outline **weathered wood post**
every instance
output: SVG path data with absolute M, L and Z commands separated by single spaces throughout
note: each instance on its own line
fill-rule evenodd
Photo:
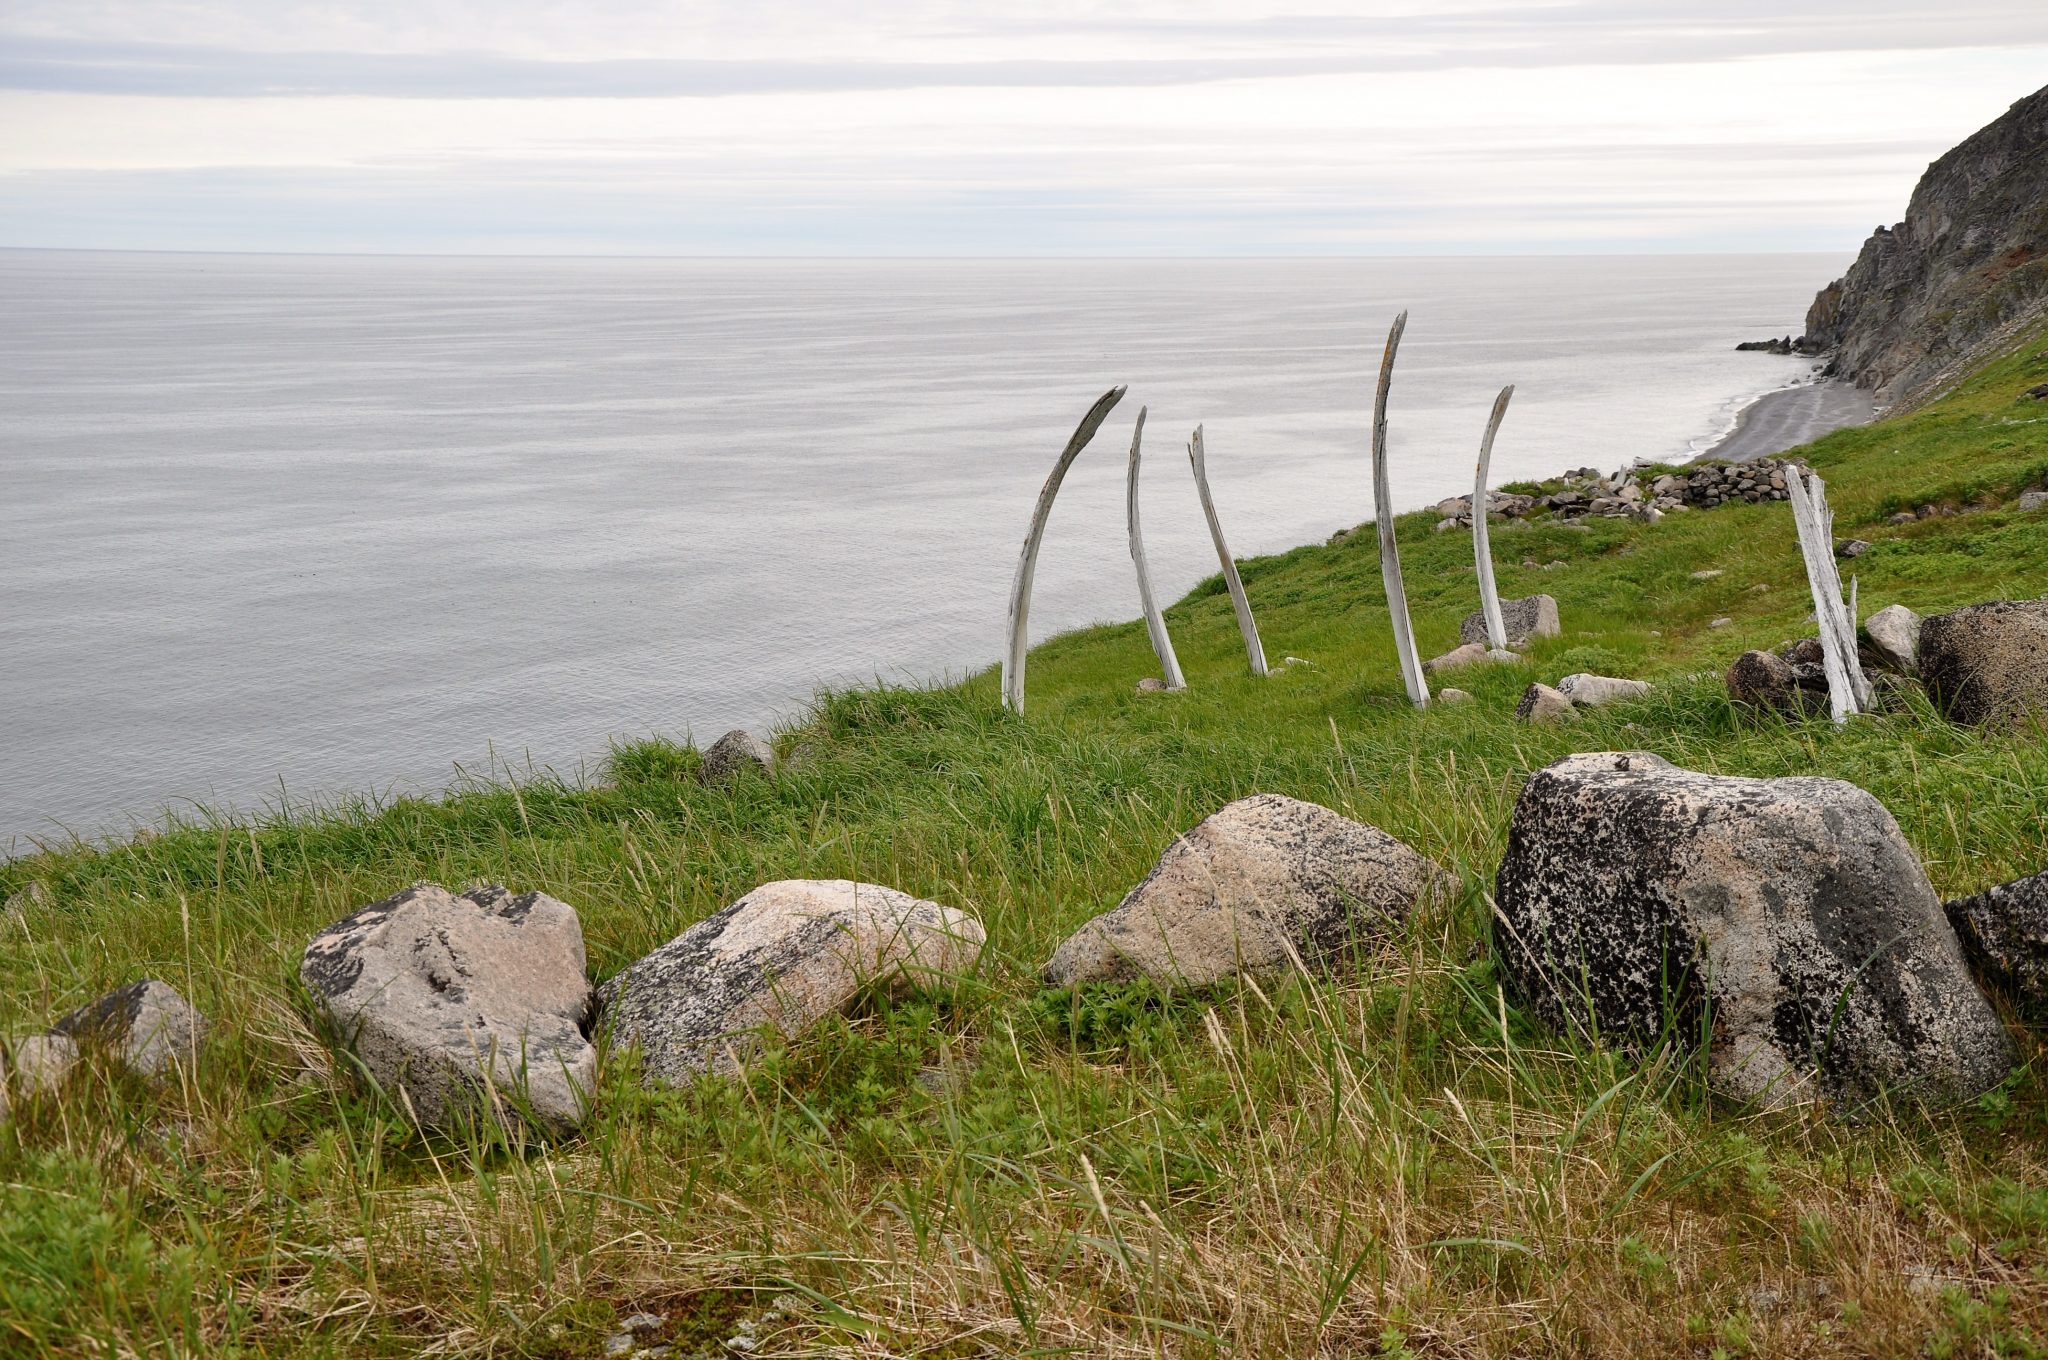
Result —
M 1387 423 L 1386 408 L 1394 361 L 1407 318 L 1405 309 L 1393 322 L 1383 354 L 1374 409 L 1372 443 L 1375 514 L 1382 573 L 1394 638 L 1408 696 L 1417 708 L 1428 706 L 1429 694 L 1416 649 L 1398 556 L 1386 448 Z
M 1239 572 L 1227 545 L 1206 477 L 1203 428 L 1198 425 L 1188 446 L 1188 453 L 1201 504 L 1219 560 L 1221 570 L 1245 645 L 1250 669 L 1255 676 L 1264 677 L 1269 671 L 1255 622 Z
M 1865 711 L 1871 703 L 1871 689 L 1858 658 L 1855 626 L 1845 603 L 1833 549 L 1832 514 L 1825 500 L 1825 484 L 1817 473 L 1805 472 L 1795 465 L 1788 468 L 1787 487 L 1811 593 L 1829 688 L 1831 716 L 1838 725 L 1845 723 L 1848 716 Z
M 1065 473 L 1127 389 L 1117 385 L 1096 401 L 1080 422 L 1042 488 L 1020 556 L 1009 607 L 1009 635 L 1002 666 L 1001 684 L 1004 702 L 1020 715 L 1023 711 L 1029 604 L 1038 552 L 1049 513 Z
M 1494 440 L 1515 389 L 1511 383 L 1502 389 L 1496 399 L 1483 439 L 1478 461 L 1471 507 L 1476 568 L 1483 612 L 1490 648 L 1500 650 L 1509 647 L 1490 554 L 1488 511 L 1490 458 Z
M 1141 407 L 1136 420 L 1129 456 L 1127 479 L 1127 521 L 1130 553 L 1135 567 L 1142 607 L 1149 636 L 1162 670 L 1162 678 L 1169 692 L 1185 689 L 1185 681 L 1152 589 L 1144 550 L 1140 520 L 1139 487 L 1142 434 L 1148 409 Z

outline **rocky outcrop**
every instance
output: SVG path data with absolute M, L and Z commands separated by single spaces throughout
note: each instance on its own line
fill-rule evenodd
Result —
M 638 1049 L 644 1083 L 677 1086 L 706 1071 L 734 1072 L 770 1030 L 790 1037 L 850 1005 L 868 984 L 939 983 L 972 970 L 986 937 L 979 922 L 967 914 L 884 886 L 841 880 L 789 880 L 764 884 L 623 970 L 598 989 L 602 1018 L 613 1047 Z
M 1821 291 L 1807 313 L 1805 341 L 1836 351 L 1828 370 L 1896 405 L 1934 395 L 2015 328 L 2048 309 L 2048 87 L 2014 104 L 2007 113 L 1932 163 L 1912 193 L 1903 222 L 1874 232 L 1845 276 Z
M 729 783 L 747 773 L 765 776 L 772 775 L 775 767 L 775 756 L 768 744 L 744 729 L 735 729 L 726 733 L 704 753 L 698 772 L 698 780 L 705 785 Z
M 1925 619 L 1920 630 L 1919 663 L 1921 678 L 1936 709 L 1952 721 L 1964 724 L 2015 723 L 2028 719 L 2048 722 L 2048 600 L 1993 601 Z
M 1532 638 L 1558 636 L 1561 630 L 1557 600 L 1546 594 L 1500 601 L 1507 647 L 1522 647 Z M 1484 649 L 1489 642 L 1483 610 L 1466 615 L 1460 624 L 1460 641 L 1462 646 L 1476 645 Z
M 1172 843 L 1151 872 L 1117 907 L 1085 924 L 1060 946 L 1044 970 L 1046 981 L 1059 986 L 1145 977 L 1168 984 L 1206 985 L 1242 974 L 1265 976 L 1287 972 L 1298 958 L 1310 968 L 1325 968 L 1354 951 L 1377 944 L 1405 921 L 1423 895 L 1448 879 L 1438 867 L 1391 835 L 1317 805 L 1278 795 L 1257 795 L 1230 803 Z
M 317 1006 L 367 1077 L 423 1128 L 449 1128 L 482 1115 L 509 1129 L 517 1117 L 555 1135 L 578 1128 L 596 1081 L 597 1056 L 584 1031 L 592 1006 L 580 923 L 572 907 L 540 892 L 513 894 L 493 884 L 458 896 L 425 882 L 355 912 L 317 934 L 304 951 L 299 975 Z
M 1889 813 L 1870 794 L 1845 782 L 1817 778 L 1745 779 L 1685 771 L 1649 753 L 1574 755 L 1532 774 L 1518 799 L 1496 885 L 1501 959 L 1519 994 L 1551 1024 L 1630 1043 L 1707 1041 L 1710 1084 L 1739 1099 L 1777 1105 L 1825 1095 L 1859 1101 L 1895 1089 L 1949 1099 L 1969 1099 L 2004 1080 L 2014 1060 L 2010 1038 L 1967 972 L 1963 953 L 1919 862 Z
M 132 1072 L 147 1079 L 163 1079 L 192 1062 L 209 1028 L 207 1020 L 171 986 L 158 980 L 145 979 L 123 987 L 63 1017 L 52 1028 L 52 1033 L 74 1040 L 80 1047 L 104 1050 Z
M 1988 984 L 2005 994 L 2022 1014 L 2035 1022 L 2048 1021 L 2048 871 L 1946 903 L 1944 909 L 1972 963 Z

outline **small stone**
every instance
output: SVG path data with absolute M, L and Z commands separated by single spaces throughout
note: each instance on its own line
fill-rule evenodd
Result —
M 1086 923 L 1058 947 L 1043 974 L 1054 987 L 1146 977 L 1170 985 L 1206 985 L 1244 974 L 1270 977 L 1291 971 L 1295 959 L 1320 970 L 1380 942 L 1402 925 L 1423 895 L 1452 882 L 1439 868 L 1394 837 L 1322 806 L 1268 793 L 1235 801 L 1207 818 L 1170 845 L 1153 869 L 1116 907 Z
M 1529 723 L 1548 724 L 1560 722 L 1570 717 L 1575 709 L 1570 698 L 1558 690 L 1540 683 L 1532 683 L 1526 690 L 1516 709 L 1516 717 Z
M 1435 533 L 1444 533 L 1454 531 L 1461 527 L 1461 522 L 1455 518 L 1445 518 L 1438 521 L 1433 527 Z
M 1470 701 L 1472 697 L 1469 692 L 1455 687 L 1446 687 L 1437 691 L 1433 697 L 1437 701 L 1447 704 L 1456 704 Z
M 845 1010 L 871 982 L 894 987 L 943 982 L 972 970 L 986 937 L 981 924 L 970 915 L 885 886 L 841 880 L 785 880 L 762 885 L 623 970 L 598 989 L 603 1018 L 615 1049 L 639 1048 L 642 1080 L 649 1085 L 683 1085 L 702 1072 L 734 1072 L 756 1047 L 765 1028 L 793 1037 L 828 1015 Z
M 74 1041 L 82 1047 L 105 1049 L 130 1070 L 145 1078 L 160 1079 L 190 1062 L 209 1029 L 208 1022 L 174 988 L 158 980 L 146 979 L 127 985 L 61 1018 L 51 1031 Z
M 1726 628 L 1732 625 L 1734 621 L 1731 617 L 1724 616 L 1713 619 L 1708 625 L 1710 629 L 1719 629 Z
M 1894 526 L 1899 526 L 1917 522 L 1918 517 L 1912 511 L 1900 511 L 1889 517 L 1887 523 Z
M 1993 601 L 1925 619 L 1920 631 L 1919 672 L 1936 709 L 1951 721 L 1971 725 L 1990 722 L 2016 723 L 2026 715 L 2048 715 L 2048 600 Z
M 1566 696 L 1574 706 L 1585 707 L 1641 698 L 1650 694 L 1654 688 L 1647 682 L 1633 679 L 1616 678 L 1581 672 L 1565 676 L 1557 683 L 1556 690 Z
M 1533 637 L 1557 636 L 1561 631 L 1557 601 L 1547 594 L 1500 601 L 1509 647 L 1520 647 Z M 1486 644 L 1488 637 L 1485 614 L 1481 611 L 1468 614 L 1460 623 L 1460 642 Z
M 1870 550 L 1871 544 L 1864 540 L 1858 539 L 1850 539 L 1845 541 L 1837 543 L 1835 551 L 1838 558 L 1845 559 L 1852 559 L 1861 556 Z
M 1424 663 L 1425 672 L 1433 673 L 1474 664 L 1488 658 L 1488 649 L 1483 641 L 1464 644 Z
M 20 889 L 10 895 L 0 907 L 0 917 L 20 919 L 25 919 L 30 910 L 46 907 L 51 895 L 40 880 L 31 879 Z
M 1153 693 L 1164 692 L 1167 688 L 1165 681 L 1158 677 L 1146 677 L 1137 682 L 1136 689 L 1137 693 Z
M 60 1035 L 50 1034 L 27 1037 L 0 1044 L 0 1123 L 10 1119 L 13 1099 L 28 1099 L 55 1093 L 78 1058 L 78 1048 L 72 1040 Z
M 2020 513 L 2031 513 L 2048 508 L 2048 490 L 2028 490 L 2019 495 L 2016 508 Z
M 1869 650 L 1883 667 L 1905 675 L 1918 674 L 1918 657 L 1922 620 L 1913 610 L 1896 603 L 1874 613 L 1863 624 L 1863 634 Z
M 743 772 L 751 772 L 765 777 L 773 774 L 775 763 L 774 751 L 767 744 L 744 729 L 734 729 L 721 737 L 704 753 L 697 777 L 701 784 L 708 785 L 730 782 L 740 777 Z
M 1697 581 L 1705 581 L 1717 578 L 1724 574 L 1724 569 L 1702 569 L 1690 573 L 1690 579 Z

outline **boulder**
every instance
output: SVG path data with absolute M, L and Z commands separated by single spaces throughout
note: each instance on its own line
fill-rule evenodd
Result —
M 1473 696 L 1467 691 L 1453 687 L 1445 687 L 1438 690 L 1433 697 L 1435 701 L 1447 704 L 1463 703 L 1470 700 Z
M 455 1128 L 484 1111 L 509 1130 L 515 1114 L 547 1133 L 562 1134 L 579 1127 L 597 1076 L 597 1055 L 585 1032 L 592 1005 L 579 920 L 573 908 L 541 892 L 514 894 L 493 884 L 459 895 L 425 882 L 350 914 L 317 934 L 304 950 L 299 974 L 317 1006 L 367 1076 L 423 1128 Z
M 612 1046 L 640 1050 L 642 1080 L 651 1085 L 681 1085 L 704 1071 L 731 1072 L 758 1046 L 764 1030 L 792 1037 L 826 1016 L 845 1010 L 868 984 L 937 983 L 972 969 L 986 937 L 979 922 L 962 912 L 884 886 L 840 880 L 787 880 L 762 885 L 620 972 L 598 989 L 602 1015 Z
M 1922 620 L 1914 611 L 1902 605 L 1895 604 L 1875 612 L 1864 622 L 1862 630 L 1865 649 L 1883 668 L 1907 675 L 1917 674 L 1920 637 Z
M 1946 903 L 1944 910 L 1972 964 L 1987 984 L 2006 995 L 2022 1015 L 2035 1022 L 2048 1021 L 2048 871 Z
M 775 756 L 768 744 L 743 729 L 735 729 L 726 733 L 704 753 L 698 772 L 699 783 L 707 785 L 731 782 L 749 771 L 765 776 L 772 775 L 775 767 Z
M 4 904 L 0 904 L 0 919 L 9 918 L 25 921 L 29 910 L 45 907 L 49 900 L 49 893 L 41 881 L 32 879 L 21 888 L 6 898 Z
M 11 1117 L 13 1100 L 34 1098 L 57 1090 L 79 1056 L 77 1046 L 68 1036 L 50 1034 L 22 1038 L 0 1045 L 0 1123 Z
M 1548 724 L 1560 722 L 1570 717 L 1574 711 L 1574 704 L 1570 698 L 1558 690 L 1540 683 L 1531 683 L 1525 691 L 1516 709 L 1516 717 L 1526 722 Z
M 1518 799 L 1496 885 L 1502 962 L 1518 993 L 1551 1024 L 1631 1044 L 1706 1041 L 1710 1085 L 1729 1096 L 1773 1106 L 1821 1096 L 1864 1101 L 1892 1088 L 1943 1099 L 1970 1099 L 2004 1080 L 2014 1061 L 2009 1035 L 1970 977 L 1960 946 L 1910 845 L 1879 801 L 1850 783 L 1811 777 L 1756 779 L 1717 776 L 1680 769 L 1649 753 L 1573 755 L 1531 775 Z
M 1790 712 L 1806 713 L 1824 711 L 1830 702 L 1824 668 L 1816 663 L 1793 663 L 1774 653 L 1753 650 L 1740 655 L 1727 671 L 1726 681 L 1730 699 L 1738 703 Z
M 1645 681 L 1602 676 L 1590 673 L 1575 673 L 1561 678 L 1555 688 L 1577 706 L 1595 706 L 1645 697 L 1652 692 L 1653 686 Z
M 158 980 L 145 979 L 127 985 L 63 1017 L 52 1028 L 52 1033 L 72 1040 L 81 1047 L 103 1049 L 131 1071 L 146 1078 L 159 1079 L 190 1063 L 209 1028 L 208 1022 L 174 988 Z
M 1509 647 L 1520 647 L 1533 637 L 1557 636 L 1561 630 L 1557 602 L 1552 596 L 1541 594 L 1529 597 L 1501 601 L 1503 621 Z M 1460 626 L 1460 641 L 1465 644 L 1487 644 L 1488 636 L 1483 611 L 1466 615 Z
M 1263 794 L 1232 802 L 1173 842 L 1148 876 L 1113 909 L 1089 921 L 1059 946 L 1043 973 L 1056 986 L 1146 977 L 1162 983 L 1202 986 L 1239 975 L 1270 976 L 1290 971 L 1295 956 L 1311 968 L 1326 969 L 1353 952 L 1377 944 L 1402 925 L 1425 893 L 1450 880 L 1439 868 L 1394 837 L 1324 807 L 1279 795 Z
M 2019 512 L 2030 513 L 2048 509 L 2048 490 L 2031 490 L 2020 493 L 2016 507 Z
M 2048 715 L 2048 600 L 2022 600 L 1987 603 L 1928 618 L 1922 624 L 1919 655 L 1921 677 L 1936 708 L 1952 721 L 1965 724 L 2018 722 L 2025 714 Z
M 1431 673 L 1467 666 L 1486 659 L 1489 650 L 1483 641 L 1466 643 L 1424 663 L 1424 671 Z
M 1837 557 L 1843 559 L 1853 559 L 1861 556 L 1868 552 L 1872 546 L 1868 541 L 1854 538 L 1837 543 L 1835 550 Z

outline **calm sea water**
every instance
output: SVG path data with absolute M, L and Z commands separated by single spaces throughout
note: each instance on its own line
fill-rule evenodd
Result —
M 1283 549 L 1370 518 L 1367 418 L 1379 347 L 1395 310 L 1412 311 L 1391 406 L 1396 495 L 1412 507 L 1464 490 L 1494 392 L 1518 384 L 1494 460 L 1499 479 L 1699 450 L 1746 400 L 1805 371 L 1804 361 L 1732 352 L 1736 340 L 1797 331 L 1806 301 L 1842 264 L 1830 256 L 1239 262 L 744 262 L 243 257 L 0 252 L 0 853 L 31 850 L 31 838 L 118 832 L 170 810 L 443 788 L 462 767 L 596 768 L 611 738 L 765 725 L 796 711 L 820 681 L 955 674 L 996 660 L 1016 550 L 1042 477 L 1082 411 L 1114 382 L 1131 393 L 1068 479 L 1040 562 L 1033 635 L 1138 612 L 1123 534 L 1122 478 L 1132 416 L 1149 405 L 1145 517 L 1150 561 L 1168 599 L 1215 570 L 1181 445 L 1204 422 L 1210 475 L 1234 550 L 1246 556 Z

